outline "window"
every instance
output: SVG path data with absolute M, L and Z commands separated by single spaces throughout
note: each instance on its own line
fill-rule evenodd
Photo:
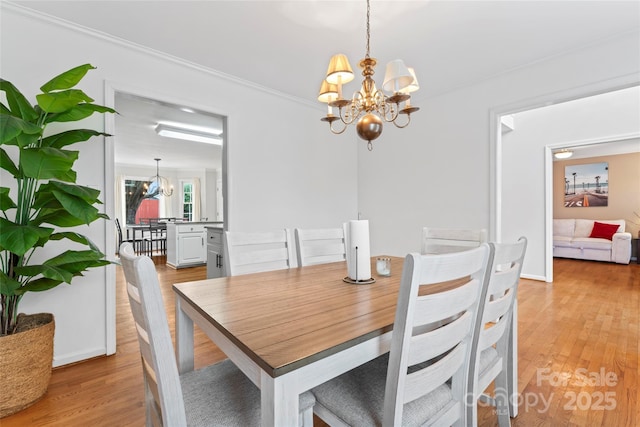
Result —
M 182 216 L 183 220 L 188 221 L 193 221 L 193 199 L 194 201 L 193 192 L 193 181 L 181 181 L 182 191 Z
M 159 201 L 158 196 L 151 198 L 146 197 L 148 190 L 148 181 L 139 179 L 125 179 L 125 192 L 126 224 L 135 224 L 140 223 L 140 218 L 155 218 L 159 217 Z

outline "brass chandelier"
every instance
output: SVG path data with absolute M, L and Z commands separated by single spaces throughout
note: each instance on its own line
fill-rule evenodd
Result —
M 367 0 L 366 29 L 366 56 L 359 63 L 364 79 L 360 90 L 355 92 L 351 99 L 344 99 L 342 93 L 342 85 L 353 80 L 354 75 L 346 55 L 342 54 L 336 54 L 331 58 L 325 79 L 322 83 L 318 100 L 328 105 L 327 115 L 320 120 L 329 123 L 331 132 L 335 134 L 342 134 L 347 127 L 355 122 L 358 136 L 362 139 L 368 141 L 368 149 L 372 151 L 372 142 L 382 134 L 383 122 L 392 122 L 396 127 L 405 128 L 410 122 L 410 114 L 420 109 L 410 104 L 410 93 L 417 90 L 419 86 L 413 69 L 406 67 L 403 61 L 399 59 L 393 60 L 387 64 L 382 88 L 393 95 L 388 96 L 376 87 L 375 82 L 372 77 L 377 63 L 376 59 L 370 57 L 370 0 Z M 334 122 L 339 120 L 343 123 L 343 127 L 339 129 L 334 128 Z M 339 112 L 337 116 L 333 114 L 333 107 L 337 107 Z M 406 116 L 400 124 L 399 116 Z

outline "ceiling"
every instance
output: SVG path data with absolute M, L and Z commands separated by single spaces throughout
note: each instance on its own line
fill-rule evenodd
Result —
M 304 99 L 315 100 L 331 55 L 339 52 L 347 54 L 354 69 L 365 53 L 366 1 L 319 1 L 309 0 L 287 1 L 51 1 L 16 1 L 12 2 L 187 60 L 206 67 Z M 440 94 L 619 34 L 640 30 L 640 1 L 630 1 L 399 1 L 371 0 L 371 56 L 379 60 L 377 77 L 382 78 L 384 66 L 390 60 L 400 58 L 415 69 L 422 88 L 416 97 Z
M 640 139 L 635 138 L 626 140 L 619 141 L 603 142 L 595 144 L 578 146 L 569 148 L 573 153 L 571 160 L 595 157 L 606 155 L 614 155 L 640 152 Z M 554 161 L 565 161 L 562 159 L 554 159 Z
M 14 1 L 10 2 L 194 63 L 212 70 L 314 103 L 331 54 L 346 53 L 356 74 L 358 61 L 365 55 L 365 35 L 366 1 L 300 1 L 99 1 L 50 1 Z M 378 59 L 377 80 L 382 79 L 385 63 L 401 57 L 407 65 L 415 68 L 421 89 L 412 95 L 417 106 L 421 98 L 432 97 L 619 35 L 640 31 L 640 1 L 522 1 L 514 0 L 492 1 L 461 1 L 445 0 L 429 1 L 371 0 L 371 56 Z M 348 95 L 358 86 L 353 82 L 344 88 Z
M 120 165 L 145 166 L 156 166 L 155 158 L 161 158 L 160 169 L 220 169 L 222 164 L 222 146 L 158 136 L 155 130 L 158 123 L 173 124 L 183 124 L 195 127 L 214 129 L 221 132 L 223 128 L 222 119 L 217 116 L 197 111 L 181 106 L 173 105 L 124 93 L 116 93 L 115 102 L 115 108 L 118 113 L 115 117 L 115 163 Z
M 210 68 L 306 100 L 314 101 L 332 53 L 347 53 L 354 71 L 365 52 L 365 1 L 117 1 L 51 1 L 16 1 L 12 2 Z M 415 97 L 437 95 L 619 34 L 640 30 L 640 1 L 446 1 L 393 1 L 371 0 L 371 56 L 379 60 L 377 76 L 381 80 L 386 62 L 399 57 L 415 69 L 422 88 Z

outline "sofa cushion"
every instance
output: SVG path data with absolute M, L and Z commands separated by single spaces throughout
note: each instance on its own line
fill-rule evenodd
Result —
M 608 224 L 595 221 L 592 231 L 589 237 L 594 238 L 601 238 L 605 239 L 612 240 L 613 235 L 618 231 L 619 225 L 615 224 Z
M 556 236 L 573 237 L 574 233 L 575 225 L 575 219 L 553 219 L 553 232 L 554 240 Z
M 553 246 L 556 247 L 571 247 L 572 239 L 574 238 L 565 236 L 554 235 L 553 238 Z
M 589 237 L 593 228 L 594 220 L 580 219 L 576 219 L 576 223 L 574 233 L 574 237 Z
M 571 247 L 583 249 L 594 249 L 610 251 L 612 246 L 611 240 L 599 238 L 590 238 L 574 238 L 571 243 Z

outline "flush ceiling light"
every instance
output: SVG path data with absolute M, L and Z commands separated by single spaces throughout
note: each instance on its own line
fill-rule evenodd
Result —
M 155 130 L 160 136 L 205 143 L 218 145 L 222 145 L 223 140 L 220 136 L 220 132 L 216 131 L 212 129 L 207 131 L 199 129 L 189 128 L 161 123 L 156 126 Z
M 554 153 L 554 157 L 558 159 L 565 159 L 569 158 L 573 155 L 573 151 L 567 149 L 563 149 Z
M 351 99 L 342 99 L 342 85 L 353 80 L 354 75 L 346 55 L 342 54 L 335 55 L 331 58 L 326 77 L 321 86 L 318 101 L 328 103 L 328 113 L 321 120 L 329 123 L 330 129 L 334 134 L 342 134 L 347 126 L 355 122 L 358 135 L 362 139 L 368 141 L 368 149 L 372 149 L 371 141 L 379 137 L 382 132 L 383 122 L 391 122 L 399 128 L 406 127 L 410 122 L 410 114 L 420 109 L 410 105 L 410 93 L 418 89 L 418 84 L 413 69 L 407 68 L 402 60 L 396 59 L 387 64 L 382 88 L 393 95 L 387 96 L 381 91 L 377 89 L 373 79 L 374 69 L 377 63 L 376 59 L 370 57 L 370 1 L 367 0 L 366 29 L 366 56 L 359 63 L 364 79 L 360 89 L 354 93 Z M 342 129 L 334 129 L 333 121 L 341 120 L 344 125 Z M 405 123 L 401 124 L 396 121 L 401 115 L 406 117 Z M 333 115 L 332 107 L 336 107 L 340 110 L 337 116 Z

